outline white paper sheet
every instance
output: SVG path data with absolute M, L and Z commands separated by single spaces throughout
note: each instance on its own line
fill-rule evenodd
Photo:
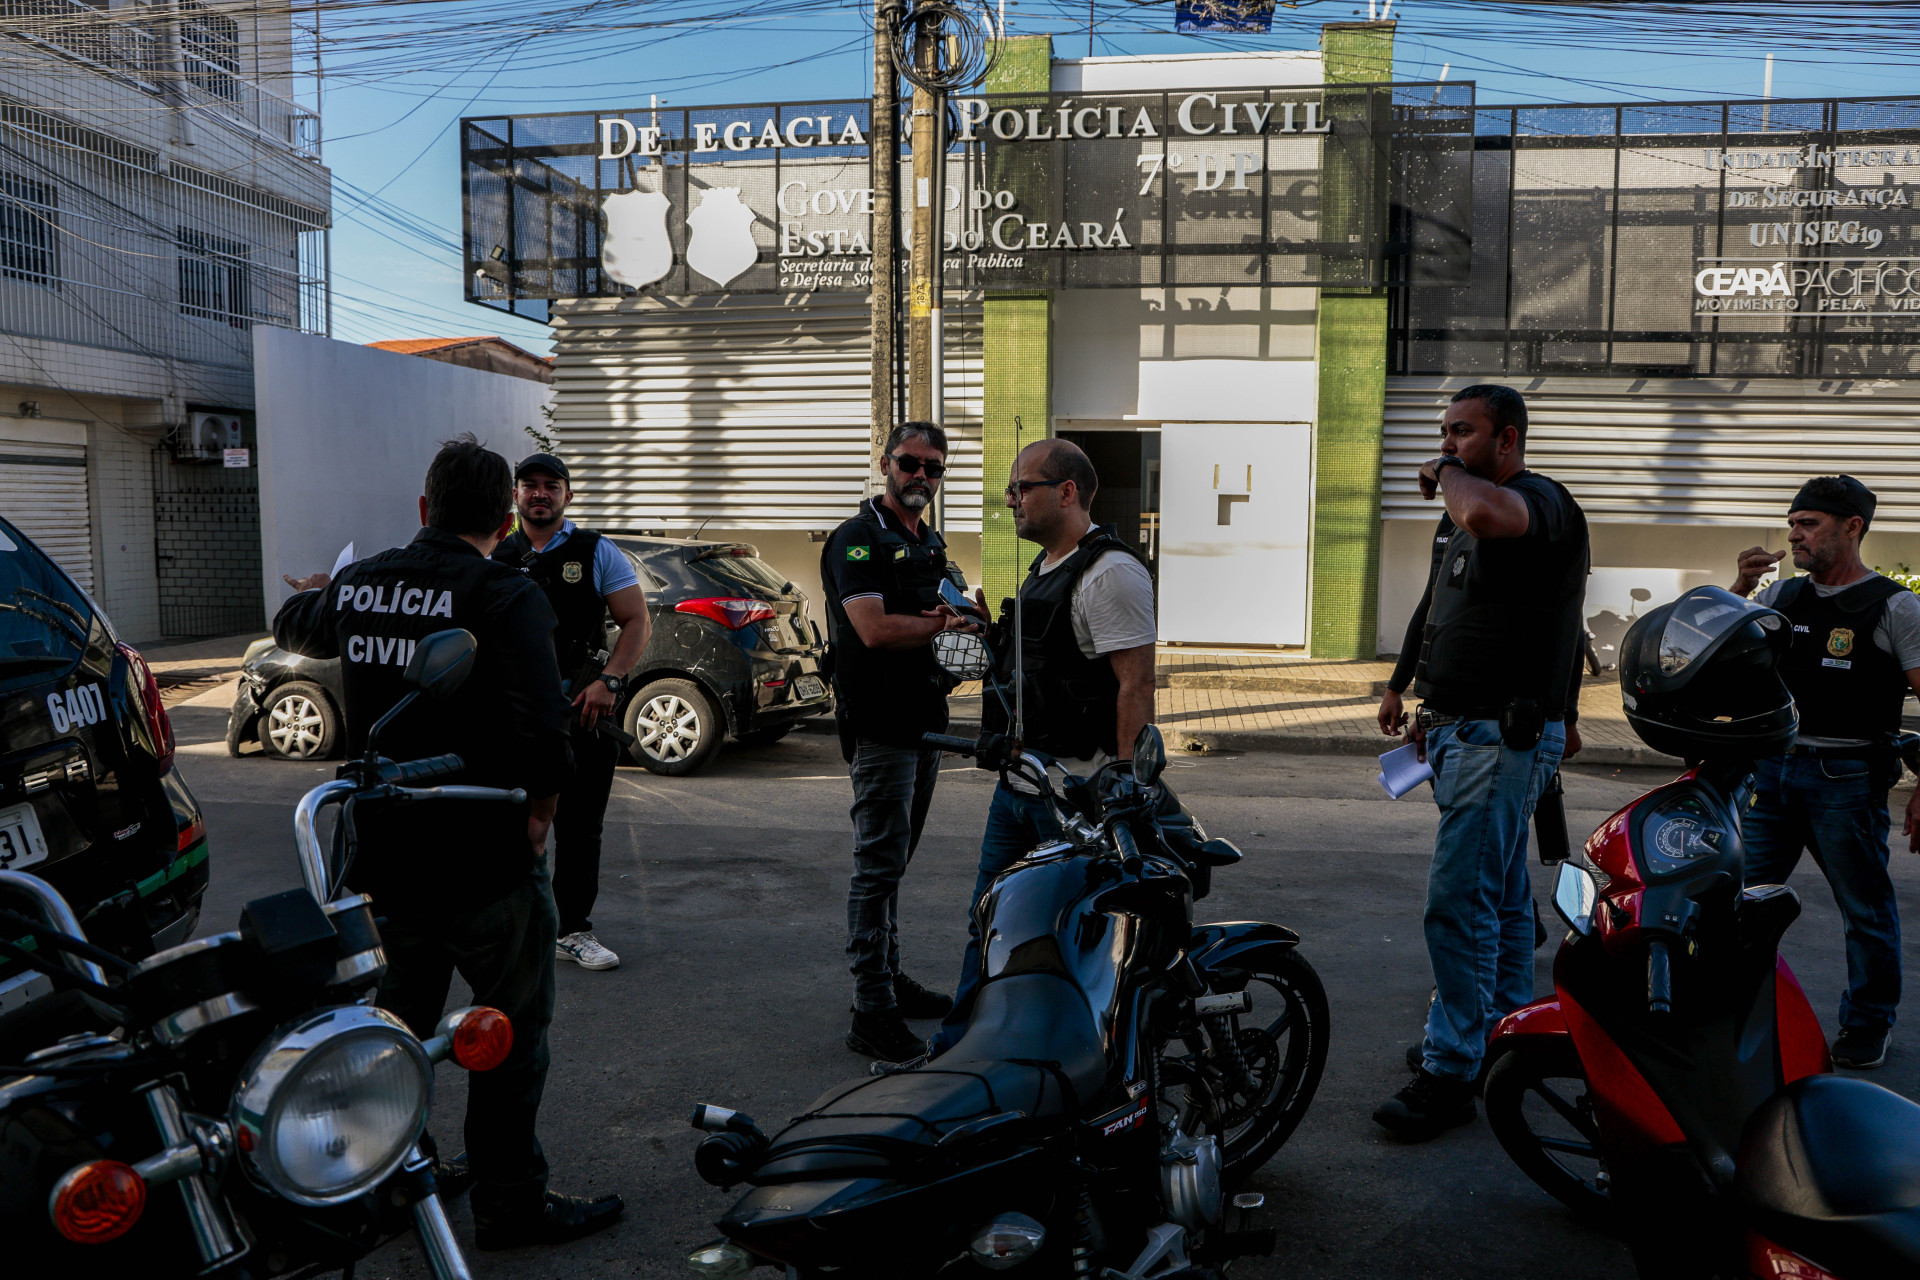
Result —
M 1409 743 L 1379 756 L 1381 768 L 1378 780 L 1383 789 L 1394 799 L 1400 798 L 1423 783 L 1430 781 L 1434 776 L 1431 766 L 1418 758 L 1418 744 Z
M 343 569 L 355 561 L 355 544 L 351 541 L 342 548 L 336 559 L 329 576 L 337 577 Z

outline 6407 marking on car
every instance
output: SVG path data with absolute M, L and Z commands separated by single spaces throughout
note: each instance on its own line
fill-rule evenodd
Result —
M 101 687 L 95 683 L 47 695 L 47 704 L 55 732 L 63 734 L 76 727 L 93 725 L 106 719 L 107 713 Z

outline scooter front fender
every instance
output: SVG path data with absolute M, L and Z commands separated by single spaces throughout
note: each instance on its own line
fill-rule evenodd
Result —
M 1500 1020 L 1489 1040 L 1489 1055 L 1503 1047 L 1521 1041 L 1556 1040 L 1570 1042 L 1571 1036 L 1558 996 L 1546 996 L 1513 1011 Z
M 1190 958 L 1213 992 L 1222 993 L 1244 990 L 1249 975 L 1274 962 L 1272 957 L 1297 948 L 1300 936 L 1291 929 L 1273 923 L 1254 921 L 1237 921 L 1194 926 L 1188 949 Z

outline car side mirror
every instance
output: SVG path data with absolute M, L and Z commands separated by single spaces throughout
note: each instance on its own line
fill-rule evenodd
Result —
M 1133 774 L 1136 782 L 1143 786 L 1155 785 L 1164 771 L 1167 762 L 1163 738 L 1156 726 L 1149 724 L 1143 727 L 1133 746 Z
M 431 634 L 418 642 L 402 677 L 406 684 L 433 699 L 441 699 L 458 690 L 470 674 L 477 648 L 477 639 L 465 629 L 448 629 Z

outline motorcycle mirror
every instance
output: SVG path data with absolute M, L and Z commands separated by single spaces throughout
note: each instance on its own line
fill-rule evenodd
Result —
M 1597 886 L 1585 869 L 1570 861 L 1561 863 L 1553 897 L 1556 910 L 1571 928 L 1583 935 L 1591 932 L 1593 911 L 1597 900 Z
M 1156 725 L 1144 725 L 1133 746 L 1133 774 L 1136 782 L 1143 786 L 1153 786 L 1164 771 L 1167 762 L 1164 741 Z
M 418 642 L 402 677 L 406 684 L 434 699 L 444 698 L 459 689 L 470 673 L 477 647 L 477 639 L 465 629 L 449 629 L 431 634 Z
M 953 678 L 963 682 L 984 680 L 991 670 L 991 656 L 981 636 L 968 632 L 949 630 L 936 634 L 932 646 L 937 663 Z

